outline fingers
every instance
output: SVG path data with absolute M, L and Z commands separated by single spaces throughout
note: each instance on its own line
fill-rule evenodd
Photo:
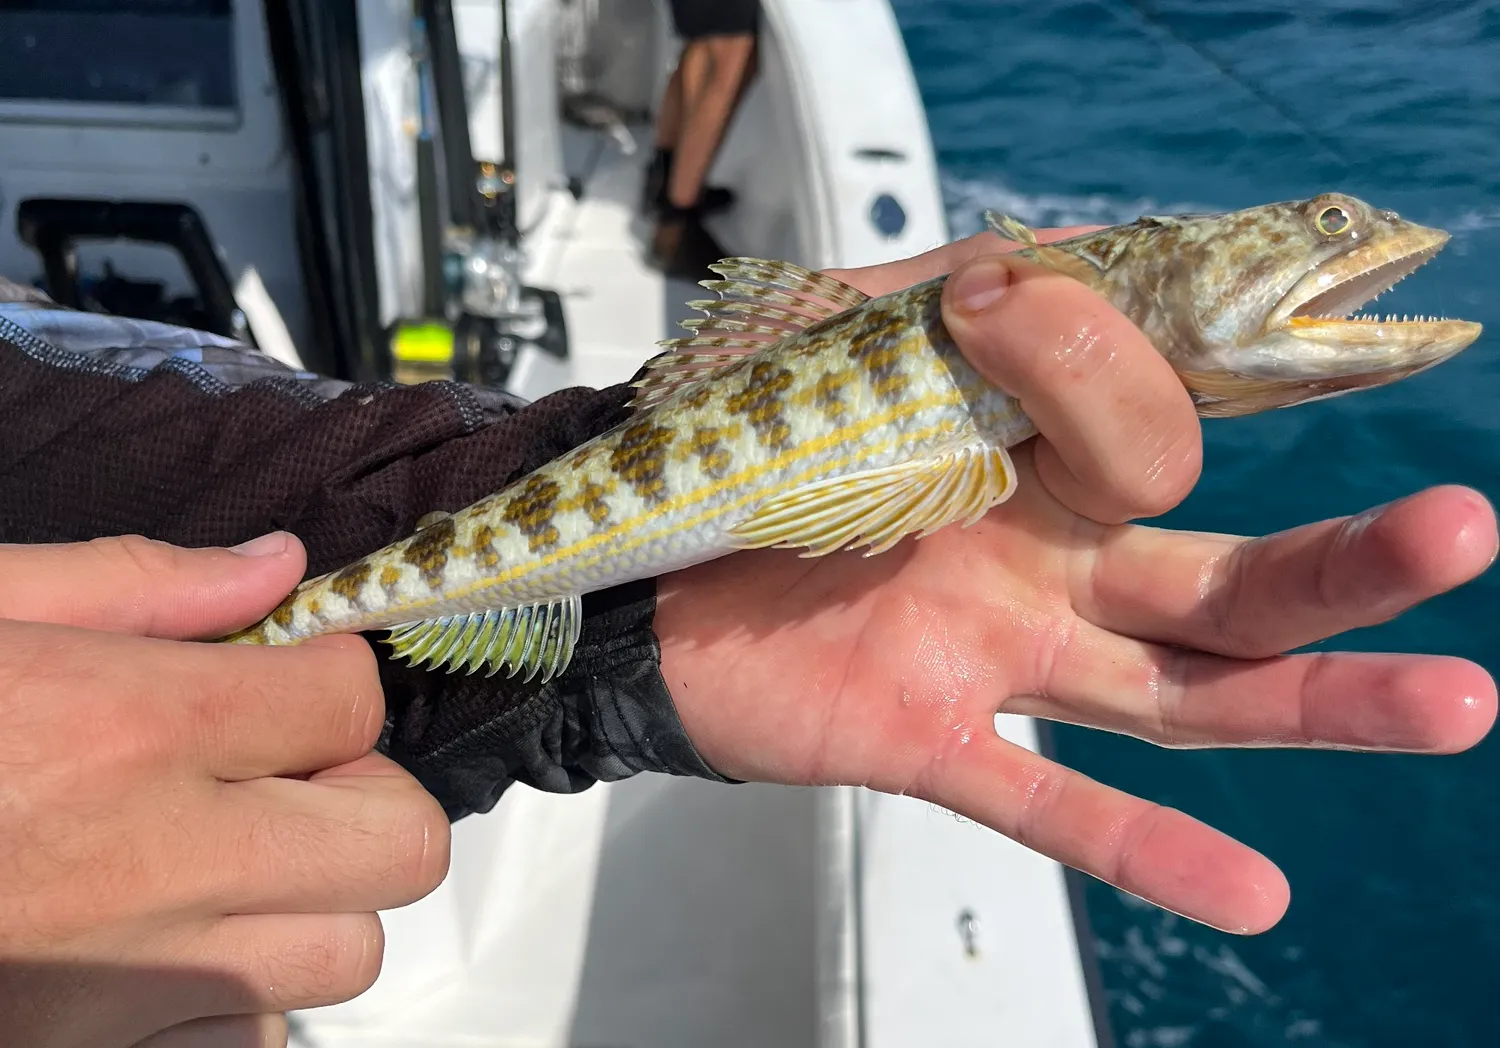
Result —
M 851 269 L 829 269 L 826 273 L 872 296 L 877 296 L 908 287 L 929 279 L 951 273 L 966 262 L 983 255 L 1012 252 L 1023 246 L 987 230 L 978 234 L 942 245 L 917 256 L 888 263 Z M 1035 231 L 1039 242 L 1048 243 L 1102 228 L 1098 226 L 1074 226 Z
M 178 977 L 159 979 L 164 1002 L 175 1014 L 198 1017 L 237 1015 L 254 1016 L 342 1003 L 366 991 L 379 975 L 384 945 L 383 929 L 376 913 L 234 915 L 218 919 L 181 945 Z
M 1431 753 L 1456 753 L 1477 744 L 1492 727 L 1496 714 L 1496 684 L 1484 669 L 1463 659 L 1355 653 L 1322 653 L 1245 661 L 1128 640 L 1081 622 L 1056 646 L 1034 694 L 1007 700 L 1004 710 L 1106 729 L 1169 746 L 1289 746 Z
M 1227 932 L 1249 934 L 1267 930 L 1281 918 L 1289 902 L 1289 888 L 1283 874 L 1263 856 L 1185 814 L 1130 796 L 1058 765 L 991 732 L 976 732 L 971 740 L 935 764 L 927 779 L 910 792 L 1002 833 L 1025 846 L 1169 910 Z
M 186 888 L 219 912 L 254 914 L 388 909 L 413 903 L 433 891 L 448 872 L 451 827 L 440 805 L 408 774 L 383 756 L 371 754 L 343 769 L 304 781 L 271 778 L 223 786 L 224 802 L 217 829 L 219 847 L 238 857 L 236 862 L 219 864 L 212 873 L 222 880 L 212 885 Z
M 1479 493 L 1460 487 L 1438 487 L 1358 516 L 1325 521 L 1255 540 L 1137 528 L 1118 530 L 1069 583 L 1074 608 L 1087 620 L 1117 632 L 1251 659 L 1275 654 L 1352 629 L 1386 621 L 1409 608 L 1474 578 L 1492 564 L 1497 548 L 1495 511 Z
M 897 263 L 829 273 L 873 295 L 884 294 L 951 271 L 944 293 L 944 320 L 967 358 L 987 379 L 1016 396 L 1041 433 L 1035 455 L 1039 477 L 1062 502 L 1083 515 L 1104 523 L 1157 515 L 1175 506 L 1195 484 L 1201 468 L 1201 436 L 1196 412 L 1175 373 L 1139 330 L 1104 299 L 1077 281 L 1003 254 L 1018 246 L 988 231 Z M 1048 230 L 1038 239 L 1049 242 L 1099 227 Z
M 1166 512 L 1192 489 L 1201 468 L 1200 427 L 1190 399 L 1169 364 L 1130 321 L 1084 284 L 1019 259 L 988 255 L 958 268 L 944 290 L 944 320 L 966 358 L 991 382 L 1015 396 L 1042 435 L 1036 451 L 1037 472 L 1050 491 L 1076 512 L 1105 523 Z
M 152 1048 L 183 1048 L 201 1046 L 280 1044 L 286 1028 L 275 1017 L 289 1010 L 341 1003 L 365 991 L 379 974 L 384 945 L 383 930 L 376 913 L 334 913 L 219 916 L 151 934 L 138 931 L 106 961 L 79 963 L 74 981 L 88 987 L 90 1007 L 74 1006 L 64 1014 L 76 1034 L 70 1043 L 131 1043 Z
M 280 1014 L 217 1016 L 184 1023 L 160 1032 L 138 1043 L 134 1048 L 286 1048 L 288 1041 L 288 1029 L 285 1016 Z
M 0 678 L 14 710 L 25 707 L 60 724 L 67 705 L 87 704 L 89 712 L 74 715 L 100 734 L 97 742 L 76 741 L 75 745 L 96 745 L 118 755 L 131 754 L 225 780 L 250 779 L 267 775 L 298 775 L 354 760 L 372 749 L 384 720 L 384 702 L 373 651 L 358 637 L 332 637 L 287 648 L 169 642 L 30 623 L 14 623 L 0 633 Z
M 268 648 L 211 645 L 192 652 L 203 676 L 203 688 L 176 690 L 166 701 L 180 708 L 167 713 L 186 722 L 195 744 L 190 751 L 206 771 L 227 782 L 271 776 L 300 775 L 352 762 L 373 750 L 383 724 L 386 709 L 375 656 L 368 643 L 357 636 L 325 636 L 294 647 Z
M 297 585 L 305 568 L 305 552 L 295 536 L 277 532 L 245 544 L 238 552 L 225 549 L 186 549 L 136 536 L 105 538 L 81 543 L 34 545 L 0 545 L 0 618 L 66 624 L 94 629 L 176 639 L 208 639 L 257 622 Z

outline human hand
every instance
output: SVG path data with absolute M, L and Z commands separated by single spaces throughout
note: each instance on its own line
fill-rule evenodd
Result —
M 853 784 L 927 799 L 1170 910 L 1225 930 L 1249 934 L 1275 925 L 1289 904 L 1286 880 L 1269 860 L 1190 817 L 1104 786 L 999 737 L 992 725 L 1001 710 L 1127 733 L 1166 746 L 1289 746 L 1445 753 L 1472 747 L 1489 730 L 1496 713 L 1495 684 L 1480 666 L 1454 658 L 1348 653 L 1279 654 L 1352 628 L 1378 623 L 1480 574 L 1496 556 L 1496 520 L 1490 504 L 1469 489 L 1437 488 L 1364 514 L 1257 539 L 1171 531 L 1124 523 L 1168 510 L 1192 489 L 1201 465 L 1200 427 L 1188 396 L 1163 359 L 1128 320 L 1083 285 L 1015 259 L 996 258 L 1001 238 L 983 234 L 894 265 L 832 274 L 875 295 L 952 271 L 944 296 L 944 319 L 966 356 L 983 374 L 1019 397 L 1041 435 L 1012 452 L 1020 477 L 1016 495 L 969 529 L 952 527 L 868 559 L 857 550 L 809 560 L 779 549 L 740 553 L 661 578 L 655 628 L 662 644 L 662 670 L 689 735 L 708 764 L 729 777 L 799 784 Z M 973 279 L 1006 292 L 975 313 L 960 304 Z
M 243 554 L 217 549 L 185 550 L 133 537 L 53 546 L 0 546 L 0 1022 L 5 1043 L 24 1046 L 263 1048 L 287 1043 L 283 1011 L 344 1001 L 368 988 L 379 971 L 384 941 L 376 910 L 410 903 L 431 891 L 446 873 L 450 827 L 439 805 L 405 771 L 371 751 L 385 716 L 373 653 L 358 637 L 333 637 L 292 648 L 191 644 L 255 622 L 300 580 L 305 556 L 298 541 L 278 533 Z

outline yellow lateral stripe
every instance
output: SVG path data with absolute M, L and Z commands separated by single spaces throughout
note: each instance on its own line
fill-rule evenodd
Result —
M 692 489 L 621 523 L 600 534 L 592 535 L 527 562 L 516 565 L 470 588 L 436 600 L 458 599 L 485 585 L 507 582 L 603 544 L 658 517 L 668 515 L 730 489 L 750 484 L 766 474 L 780 470 L 810 456 L 904 417 L 930 409 L 959 403 L 958 394 L 936 395 L 889 409 L 879 415 L 840 428 L 822 437 L 808 441 L 768 462 L 749 467 L 713 483 Z M 757 497 L 762 493 L 756 490 L 751 497 Z M 658 534 L 674 534 L 675 530 Z
M 729 503 L 706 510 L 696 516 L 659 531 L 635 536 L 632 540 L 618 548 L 579 561 L 578 570 L 591 566 L 607 556 L 627 553 L 650 541 L 668 538 L 760 498 L 768 499 L 799 486 L 822 470 L 841 468 L 871 457 L 896 445 L 937 435 L 951 427 L 941 423 L 919 431 L 891 438 L 877 445 L 861 448 L 858 453 L 815 466 L 765 491 L 752 491 Z
M 681 494 L 645 514 L 635 516 L 602 533 L 591 536 L 445 594 L 403 602 L 398 608 L 416 612 L 436 604 L 461 600 L 476 593 L 522 579 L 567 558 L 578 556 L 606 543 L 656 517 L 664 516 L 734 487 L 749 484 L 768 473 L 794 464 L 799 460 L 897 420 L 929 409 L 951 406 L 962 401 L 961 391 L 954 390 L 900 405 L 807 442 L 763 464 L 750 467 L 714 483 Z M 906 443 L 939 434 L 953 423 L 939 423 L 912 434 L 901 434 L 849 456 L 813 467 L 768 490 L 755 489 L 737 499 L 661 530 L 645 532 L 623 546 L 579 561 L 574 570 L 583 570 L 610 556 L 622 555 L 646 543 L 673 536 L 761 497 L 771 497 L 800 484 L 820 470 L 838 468 L 872 456 L 899 442 Z M 396 606 L 387 606 L 382 613 L 398 610 Z
M 818 464 L 770 488 L 751 490 L 733 501 L 713 507 L 696 515 L 660 529 L 637 534 L 621 545 L 590 556 L 574 552 L 598 545 L 619 533 L 624 525 L 566 548 L 515 566 L 502 573 L 476 582 L 449 595 L 426 599 L 408 604 L 412 609 L 446 601 L 462 599 L 477 592 L 524 578 L 571 555 L 578 557 L 574 571 L 584 570 L 610 556 L 623 555 L 649 542 L 662 540 L 691 529 L 757 499 L 773 497 L 802 484 L 821 471 L 838 469 L 855 464 L 887 450 L 898 443 L 917 441 L 941 434 L 952 427 L 952 423 L 939 423 L 913 433 L 894 436 L 878 444 L 860 448 L 856 453 Z M 650 520 L 648 516 L 633 520 Z
M 481 589 L 514 581 L 564 559 L 580 555 L 660 516 L 665 516 L 728 489 L 750 483 L 769 472 L 792 464 L 816 451 L 840 442 L 821 437 L 805 450 L 791 451 L 767 464 L 742 471 L 743 481 L 735 482 L 732 478 L 692 491 L 669 501 L 652 514 L 637 516 L 601 534 L 592 536 L 529 561 L 521 563 L 455 593 L 432 601 L 459 599 Z M 902 434 L 860 450 L 856 454 L 820 464 L 768 489 L 754 489 L 735 500 L 663 529 L 636 536 L 635 542 L 607 551 L 609 555 L 623 554 L 653 539 L 669 537 L 761 497 L 769 497 L 796 486 L 821 470 L 840 468 L 888 449 L 898 442 L 906 443 L 940 433 L 947 426 L 938 424 L 911 434 Z M 598 562 L 602 557 L 579 561 L 579 569 Z

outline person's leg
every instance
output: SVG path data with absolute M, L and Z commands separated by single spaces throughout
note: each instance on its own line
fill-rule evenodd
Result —
M 706 177 L 755 68 L 759 0 L 672 0 L 673 17 L 685 45 L 679 64 L 679 110 L 674 116 L 676 134 L 666 168 L 666 182 L 658 189 L 654 209 L 658 214 L 650 252 L 653 265 L 666 271 L 685 275 L 702 269 L 702 256 L 718 257 L 719 249 L 699 223 L 700 216 L 732 205 L 735 196 L 725 187 L 705 186 Z
M 745 85 L 755 49 L 755 35 L 711 36 L 692 42 L 693 60 L 689 66 L 687 51 L 679 67 L 683 73 L 681 126 L 674 149 L 666 199 L 674 208 L 687 209 L 699 204 L 705 180 Z
M 655 143 L 657 149 L 669 152 L 674 149 L 680 134 L 683 107 L 682 94 L 682 67 L 680 62 L 675 66 L 664 91 L 656 128 Z
M 674 68 L 664 91 L 656 124 L 654 155 L 646 170 L 642 187 L 641 210 L 648 213 L 665 203 L 667 179 L 672 168 L 675 146 L 680 136 L 684 106 L 683 95 L 683 65 L 680 59 Z

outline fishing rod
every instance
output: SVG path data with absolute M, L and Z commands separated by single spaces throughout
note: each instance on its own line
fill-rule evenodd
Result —
M 515 92 L 518 78 L 513 64 L 509 0 L 495 0 L 499 18 L 498 77 L 502 124 L 500 156 L 492 161 L 475 158 L 469 122 L 470 112 L 452 0 L 413 0 L 413 57 L 417 76 L 420 113 L 416 138 L 421 238 L 424 271 L 423 316 L 398 320 L 391 333 L 392 354 L 409 380 L 445 376 L 504 386 L 521 357 L 532 349 L 562 360 L 569 356 L 566 322 L 557 291 L 525 285 L 517 200 Z M 447 222 L 443 222 L 440 199 L 445 197 Z
M 509 0 L 498 0 L 499 38 L 499 74 L 501 78 L 501 155 L 492 179 L 487 180 L 481 187 L 481 193 L 494 213 L 494 224 L 499 237 L 513 247 L 519 244 L 520 238 L 516 199 L 516 152 L 514 106 L 515 83 L 509 29 Z
M 1123 0 L 1142 20 L 1158 29 L 1179 44 L 1188 48 L 1227 79 L 1234 83 L 1273 111 L 1302 136 L 1331 158 L 1346 167 L 1350 166 L 1349 160 L 1325 138 L 1304 122 L 1284 104 L 1264 89 L 1243 75 L 1225 60 L 1200 42 L 1178 32 L 1161 12 L 1145 0 Z
M 416 178 L 423 277 L 423 315 L 427 318 L 438 318 L 444 316 L 446 291 L 443 268 L 443 230 L 435 136 L 437 129 L 436 105 L 433 94 L 425 17 L 418 10 L 413 17 L 413 61 L 417 87 L 418 126 L 415 146 L 417 163 Z

